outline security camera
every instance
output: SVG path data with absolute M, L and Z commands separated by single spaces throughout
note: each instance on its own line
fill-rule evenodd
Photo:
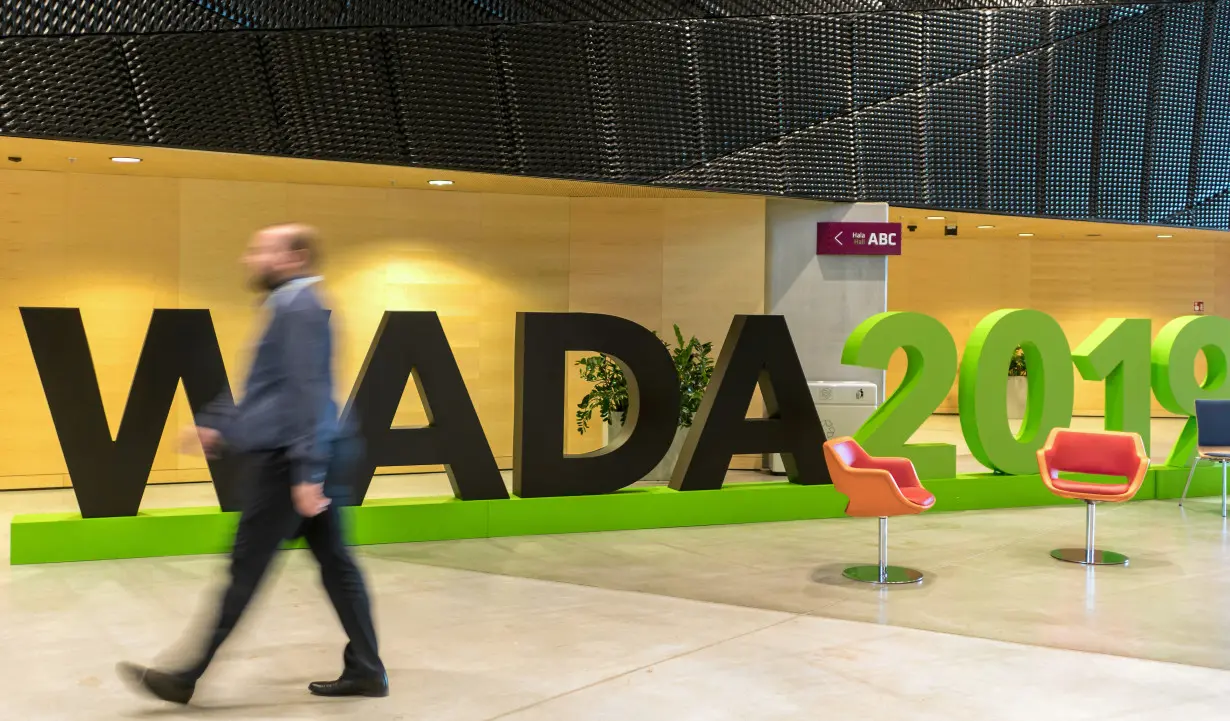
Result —
M 22 162 L 23 158 L 20 156 L 8 156 L 9 161 L 14 163 L 18 163 Z
M 918 226 L 914 224 L 909 224 L 911 225 L 907 225 L 907 227 L 908 231 L 912 232 L 916 231 Z

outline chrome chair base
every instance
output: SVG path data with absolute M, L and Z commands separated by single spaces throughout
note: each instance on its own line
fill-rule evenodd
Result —
M 1111 565 L 1128 566 L 1129 558 L 1122 554 L 1110 551 L 1094 550 L 1092 554 L 1092 560 L 1089 559 L 1087 548 L 1065 548 L 1052 551 L 1050 555 L 1057 560 L 1084 565 Z
M 843 576 L 854 581 L 877 584 L 887 584 L 891 585 L 920 583 L 923 579 L 923 574 L 916 570 L 894 566 L 863 565 L 848 568 L 843 571 Z
M 1125 555 L 1109 551 L 1096 550 L 1095 544 L 1096 512 L 1098 501 L 1086 500 L 1087 508 L 1087 529 L 1086 546 L 1082 548 L 1064 548 L 1051 551 L 1050 555 L 1056 560 L 1090 566 L 1112 565 L 1127 566 L 1129 559 Z

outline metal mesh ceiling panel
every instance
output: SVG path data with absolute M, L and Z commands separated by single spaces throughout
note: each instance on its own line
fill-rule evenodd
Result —
M 0 133 L 628 182 L 843 200 L 852 199 L 973 210 L 1227 227 L 1230 222 L 1230 0 L 1117 5 L 1029 0 L 734 0 L 581 2 L 570 0 L 155 0 L 0 0 Z
M 173 36 L 166 35 L 134 36 L 124 41 L 124 56 L 140 108 L 143 132 L 156 143 L 224 150 L 246 146 L 255 152 L 272 154 L 283 152 L 278 121 L 263 67 L 260 39 L 246 34 L 231 34 L 219 38 L 201 35 Z
M 614 25 L 602 28 L 604 56 L 610 93 L 602 95 L 604 118 L 609 124 L 606 134 L 611 155 L 612 172 L 617 178 L 644 182 L 701 161 L 702 144 L 699 134 L 690 132 L 697 122 L 698 108 L 690 48 L 696 35 L 683 23 L 639 23 Z
M 498 40 L 493 32 L 439 28 L 435 29 L 394 31 L 388 38 L 392 82 L 398 115 L 405 135 L 409 162 L 421 166 L 471 168 L 507 172 L 519 168 L 504 104 L 504 84 Z
M 385 37 L 383 31 L 274 33 L 264 41 L 272 95 L 281 125 L 283 146 L 287 154 L 304 157 L 347 159 L 376 162 L 399 162 L 405 159 L 404 134 L 400 127 L 385 49 Z
M 1088 34 L 1048 51 L 1047 97 L 1050 105 L 1046 124 L 1044 202 L 1048 212 L 1059 215 L 1083 215 L 1089 213 L 1093 163 L 1094 133 L 1094 115 L 1098 108 L 1096 85 L 1099 81 L 1097 59 L 1098 37 Z
M 169 32 L 194 32 L 219 29 L 278 30 L 369 27 L 463 26 L 487 24 L 602 22 L 814 15 L 972 9 L 1039 8 L 1117 3 L 1092 0 L 607 0 L 601 3 L 590 0 L 0 0 L 0 36 Z
M 96 38 L 66 38 L 0 41 L 0 134 L 66 137 L 127 143 L 146 139 L 129 70 L 126 65 L 122 43 L 118 38 L 100 37 Z

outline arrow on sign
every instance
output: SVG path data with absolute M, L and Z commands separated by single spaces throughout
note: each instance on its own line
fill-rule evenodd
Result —
M 835 237 L 834 236 L 834 240 L 839 244 L 837 245 L 843 245 L 840 240 L 841 235 L 845 231 L 839 231 Z

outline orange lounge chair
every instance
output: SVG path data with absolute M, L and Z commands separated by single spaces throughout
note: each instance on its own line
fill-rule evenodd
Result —
M 825 457 L 835 489 L 849 498 L 845 513 L 850 517 L 879 517 L 880 536 L 878 565 L 857 566 L 845 569 L 843 576 L 857 581 L 880 584 L 918 583 L 924 575 L 916 570 L 887 565 L 887 521 L 889 517 L 922 513 L 935 505 L 935 496 L 922 487 L 911 461 L 904 458 L 876 458 L 868 455 L 853 438 L 841 437 L 824 443 Z
M 1057 427 L 1051 433 L 1046 444 L 1037 454 L 1042 479 L 1050 491 L 1059 497 L 1084 500 L 1087 505 L 1087 535 L 1085 548 L 1065 548 L 1052 551 L 1051 556 L 1059 560 L 1087 565 L 1127 565 L 1129 558 L 1122 554 L 1095 549 L 1095 510 L 1098 503 L 1127 501 L 1134 497 L 1143 482 L 1150 462 L 1139 434 L 1107 431 L 1079 431 Z M 1071 481 L 1059 477 L 1061 472 L 1083 473 L 1123 477 L 1123 483 L 1108 483 Z

